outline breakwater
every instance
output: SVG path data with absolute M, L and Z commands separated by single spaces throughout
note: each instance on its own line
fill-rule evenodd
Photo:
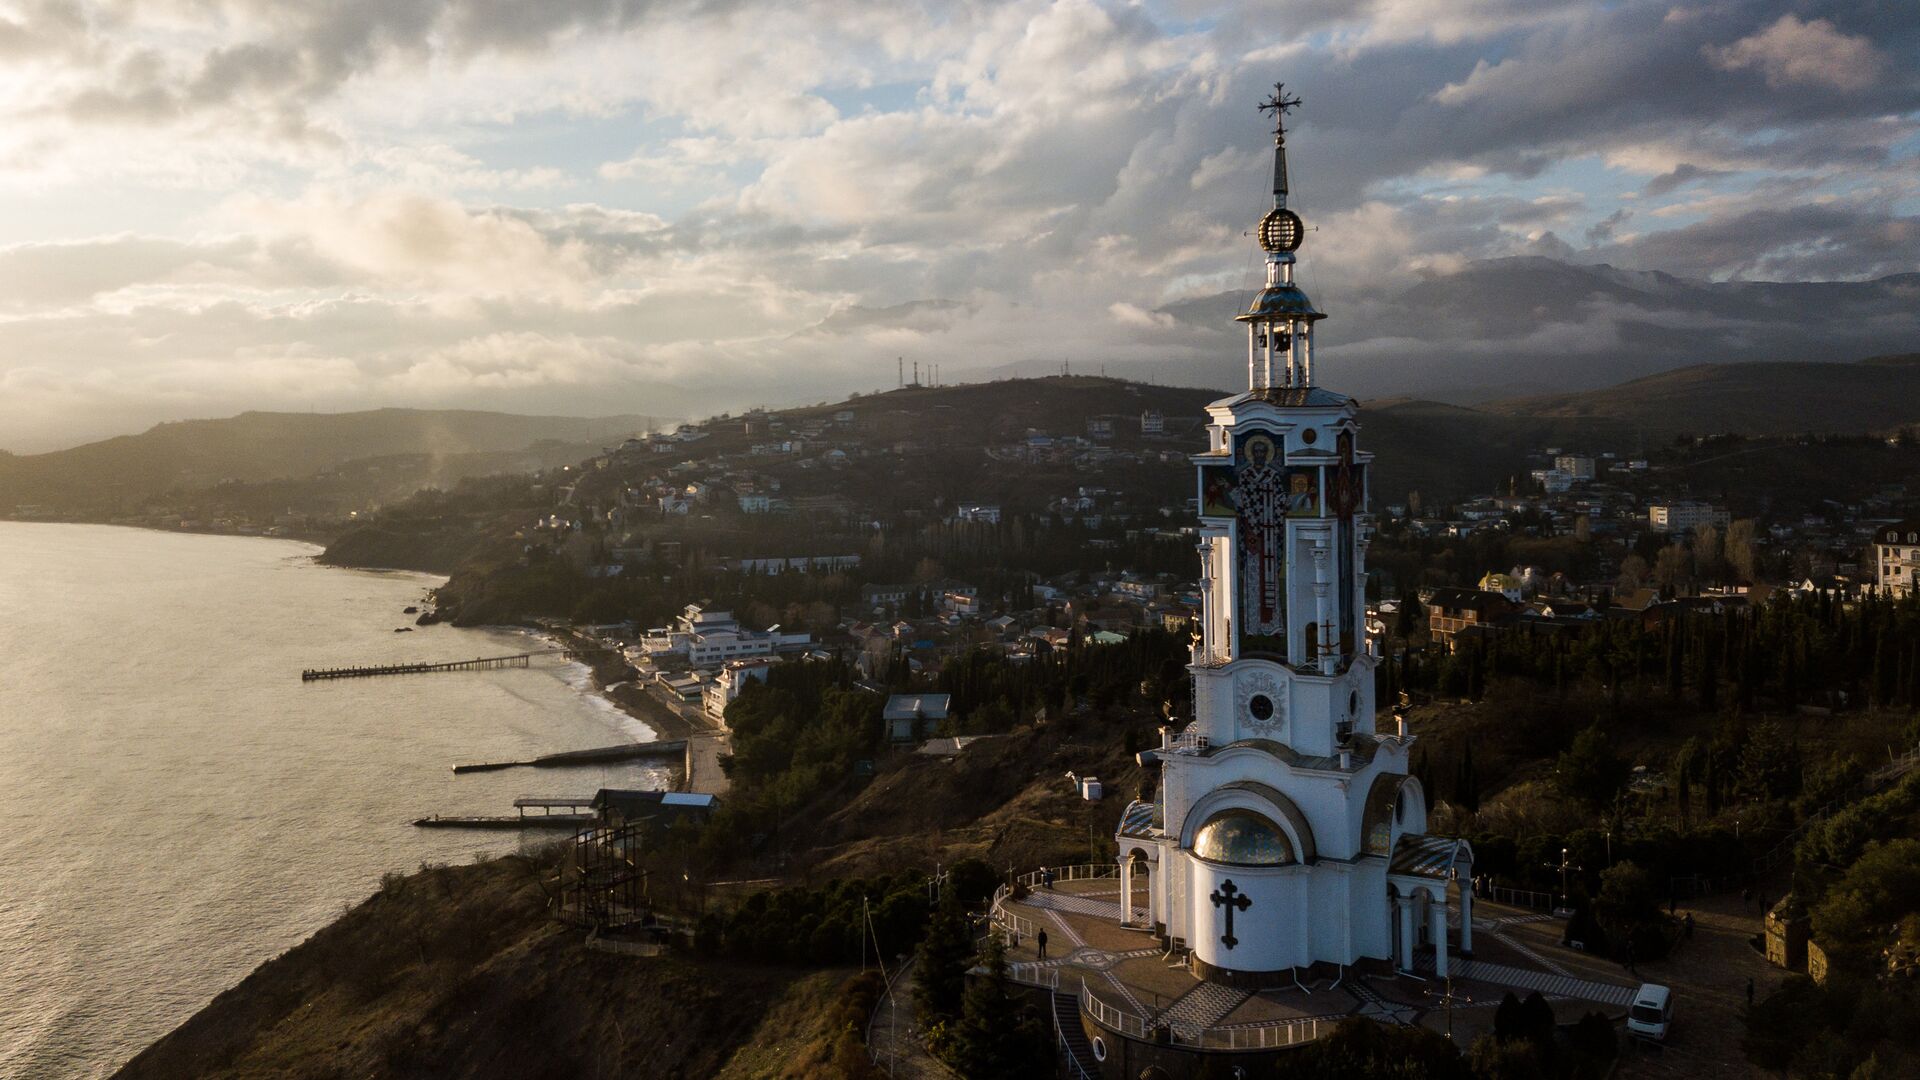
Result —
M 487 772 L 519 767 L 545 768 L 594 765 L 654 757 L 684 757 L 687 741 L 683 739 L 656 741 L 551 753 L 527 759 L 458 764 L 453 766 L 453 773 Z

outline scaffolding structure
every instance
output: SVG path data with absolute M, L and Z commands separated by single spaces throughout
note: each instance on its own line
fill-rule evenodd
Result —
M 657 925 L 649 893 L 647 871 L 640 863 L 643 841 L 641 824 L 596 826 L 576 834 L 561 878 L 559 918 L 566 923 L 604 933 Z

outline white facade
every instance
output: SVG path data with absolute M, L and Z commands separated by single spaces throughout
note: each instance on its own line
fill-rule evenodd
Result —
M 730 661 L 724 665 L 713 681 L 703 688 L 703 711 L 712 719 L 725 727 L 725 707 L 738 698 L 749 681 L 765 682 L 772 667 L 777 661 L 769 656 L 750 659 Z
M 1427 797 L 1407 769 L 1413 738 L 1401 727 L 1377 731 L 1374 672 L 1379 660 L 1365 630 L 1365 557 L 1372 526 L 1367 507 L 1371 455 L 1358 450 L 1358 407 L 1351 399 L 1313 385 L 1312 325 L 1323 317 L 1293 282 L 1294 254 L 1304 231 L 1285 206 L 1284 150 L 1276 149 L 1276 206 L 1258 230 L 1268 263 L 1267 286 L 1240 320 L 1248 325 L 1249 390 L 1209 405 L 1208 450 L 1192 457 L 1198 472 L 1201 612 L 1191 651 L 1194 720 L 1139 758 L 1161 770 L 1157 792 L 1128 806 L 1116 835 L 1122 878 L 1122 921 L 1161 934 L 1200 977 L 1258 986 L 1282 985 L 1304 968 L 1376 959 L 1410 967 L 1416 948 L 1436 946 L 1436 966 L 1445 975 L 1449 891 L 1470 906 L 1471 851 L 1463 841 L 1426 835 Z M 1146 876 L 1147 910 L 1133 910 L 1139 876 Z M 1470 923 L 1463 917 L 1460 947 L 1471 951 Z
M 782 632 L 778 625 L 763 631 L 744 630 L 728 611 L 706 611 L 698 605 L 688 605 L 672 627 L 653 628 L 646 631 L 641 643 L 641 655 L 654 659 L 676 654 L 685 656 L 689 665 L 695 668 L 717 667 L 731 660 L 803 650 L 811 645 L 810 634 Z
M 1679 501 L 1668 503 L 1650 505 L 1648 511 L 1649 525 L 1654 530 L 1668 532 L 1689 532 L 1702 526 L 1726 527 L 1730 522 L 1730 513 L 1702 502 Z
M 1920 518 L 1895 524 L 1877 527 L 1874 531 L 1872 546 L 1874 559 L 1876 590 L 1888 596 L 1906 596 L 1913 592 L 1920 577 Z

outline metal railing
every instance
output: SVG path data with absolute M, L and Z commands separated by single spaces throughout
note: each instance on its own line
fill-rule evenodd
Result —
M 1118 862 L 1111 863 L 1083 864 L 1048 867 L 1021 875 L 1015 880 L 1030 889 L 1041 885 L 1047 872 L 1054 874 L 1054 882 L 1115 878 L 1119 876 Z
M 1081 980 L 1079 999 L 1081 1009 L 1099 1025 L 1109 1030 L 1145 1041 L 1149 1040 L 1148 1030 L 1145 1019 L 1130 1012 L 1118 1009 L 1108 1004 L 1092 991 L 1083 976 Z
M 1475 889 L 1475 897 L 1484 897 L 1494 902 L 1550 912 L 1554 907 L 1554 894 L 1532 890 L 1527 890 L 1489 884 L 1484 890 Z
M 1232 657 L 1230 651 L 1223 647 L 1210 647 L 1202 646 L 1192 650 L 1192 662 L 1194 666 L 1205 668 L 1215 668 L 1222 667 L 1232 662 Z
M 1009 931 L 1017 937 L 1034 938 L 1038 928 L 1032 921 L 1009 910 L 1006 904 L 1011 889 L 1003 884 L 994 893 L 990 910 L 990 920 L 1003 930 Z
M 1315 1017 L 1292 1020 L 1202 1029 L 1197 1045 L 1203 1049 L 1253 1050 L 1289 1047 L 1316 1040 L 1322 1036 L 1322 1024 L 1328 1034 L 1340 1019 Z
M 1021 875 L 1015 880 L 1022 886 L 1030 890 L 1041 887 L 1048 869 L 1053 873 L 1055 882 L 1119 878 L 1118 863 L 1101 863 L 1052 867 Z M 1011 899 L 1012 887 L 1002 884 L 994 891 L 988 916 L 993 924 L 1019 938 L 1033 940 L 1040 928 L 1035 922 L 1010 910 L 1007 902 Z
M 1016 962 L 1008 965 L 1008 976 L 1010 980 L 1024 985 L 1052 990 L 1058 990 L 1060 983 L 1062 967 L 1058 965 L 1045 965 L 1033 962 Z
M 1198 754 L 1209 748 L 1209 739 L 1205 734 L 1189 730 L 1169 736 L 1167 749 L 1175 753 L 1186 754 Z
M 1060 1010 L 1058 1006 L 1059 996 L 1056 990 L 1050 997 L 1050 1007 L 1056 1039 L 1056 1046 L 1069 1069 L 1069 1080 L 1098 1080 L 1088 1074 L 1075 1053 L 1061 1022 Z

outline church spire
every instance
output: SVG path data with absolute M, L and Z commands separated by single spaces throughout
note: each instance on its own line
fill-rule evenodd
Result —
M 1260 112 L 1272 112 L 1275 124 L 1274 133 L 1275 140 L 1273 188 L 1276 209 L 1285 209 L 1288 191 L 1288 179 L 1286 157 L 1284 123 L 1286 112 L 1302 104 L 1301 99 L 1286 94 L 1283 83 L 1275 83 L 1273 94 L 1258 106 Z
M 1258 243 L 1266 253 L 1267 283 L 1248 311 L 1235 318 L 1248 326 L 1249 391 L 1267 393 L 1286 388 L 1304 388 L 1312 384 L 1311 336 L 1313 323 L 1324 317 L 1294 282 L 1295 253 L 1305 237 L 1302 219 L 1286 205 L 1289 189 L 1284 122 L 1289 111 L 1301 105 L 1301 99 L 1286 92 L 1282 83 L 1275 83 L 1272 94 L 1258 105 L 1260 111 L 1274 115 L 1273 207 L 1260 221 L 1257 232 Z

